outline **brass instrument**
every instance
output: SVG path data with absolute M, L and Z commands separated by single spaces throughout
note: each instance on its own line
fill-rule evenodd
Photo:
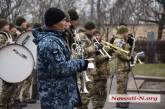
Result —
M 74 42 L 71 46 L 73 52 L 75 56 L 75 57 L 80 58 L 82 58 L 83 60 L 84 56 L 84 47 L 86 42 L 89 42 L 86 40 L 81 40 L 79 35 L 75 30 L 75 34 L 77 39 L 75 40 L 75 44 Z M 87 77 L 86 71 L 83 71 L 81 74 L 80 81 L 81 79 L 81 85 L 80 92 L 83 93 L 89 93 L 87 89 L 86 82 L 87 82 L 91 81 L 88 76 Z M 94 64 L 89 62 L 88 64 L 88 68 L 94 68 Z M 93 59 L 85 59 L 90 61 L 91 60 L 95 60 Z
M 129 51 L 123 49 L 112 44 L 108 42 L 102 41 L 102 42 L 110 48 L 115 49 L 113 50 L 118 50 L 127 54 L 129 54 Z
M 135 66 L 135 65 L 137 61 L 141 64 L 142 64 L 142 61 L 138 58 L 140 57 L 144 57 L 144 52 L 142 51 L 137 53 L 136 54 L 133 58 L 133 62 L 130 62 L 130 66 L 132 67 Z M 135 47 L 136 38 L 132 37 L 129 35 L 128 38 L 130 38 L 132 41 L 132 47 L 131 51 L 130 56 L 133 56 Z
M 104 48 L 103 48 L 98 51 L 104 56 L 108 56 L 110 60 L 112 58 L 107 52 Z M 94 38 L 96 42 L 94 43 L 95 47 L 97 42 L 98 43 L 100 44 L 98 40 L 95 38 Z

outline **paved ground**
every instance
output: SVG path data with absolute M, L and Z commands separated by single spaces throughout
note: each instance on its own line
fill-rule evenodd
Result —
M 152 103 L 145 103 L 141 104 L 139 103 L 140 104 L 136 104 L 134 103 L 135 104 L 130 104 L 130 107 L 127 109 L 165 109 L 165 95 L 161 95 L 161 102 L 159 103 L 154 103 L 156 104 Z M 105 109 L 118 109 L 120 108 L 116 108 L 114 103 L 112 103 L 106 102 L 104 108 Z M 29 105 L 25 108 L 23 109 L 40 109 L 40 104 L 38 101 L 38 103 L 31 105 Z M 111 89 L 112 89 L 111 94 L 115 94 L 116 92 L 116 81 L 115 83 L 116 79 L 114 77 L 113 84 L 113 85 Z M 107 84 L 107 88 L 109 86 L 110 82 L 110 80 L 108 80 Z M 89 109 L 92 109 L 92 105 L 90 102 L 89 107 Z M 130 82 L 132 78 L 132 77 L 130 77 L 131 79 L 128 81 Z

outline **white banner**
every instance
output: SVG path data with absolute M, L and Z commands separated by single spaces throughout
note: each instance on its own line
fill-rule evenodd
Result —
M 125 95 L 115 94 L 111 94 L 113 95 L 109 95 L 108 98 L 108 102 L 126 102 L 141 103 L 159 103 L 161 100 L 160 94 L 129 94 Z

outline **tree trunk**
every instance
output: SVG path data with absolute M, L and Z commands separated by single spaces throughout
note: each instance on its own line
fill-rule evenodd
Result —
M 101 9 L 100 8 L 101 0 L 97 0 L 97 25 L 99 30 L 100 30 L 101 24 Z
M 163 29 L 163 25 L 161 24 L 159 24 L 158 31 L 158 39 L 156 40 L 161 40 L 162 38 Z
M 92 21 L 94 18 L 94 0 L 91 0 L 91 10 L 90 17 Z

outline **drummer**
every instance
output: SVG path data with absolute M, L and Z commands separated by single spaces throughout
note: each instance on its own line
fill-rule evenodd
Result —
M 9 32 L 9 26 L 8 22 L 4 19 L 0 19 L 0 31 L 7 32 Z
M 21 33 L 19 32 L 14 24 L 11 23 L 9 24 L 10 28 L 9 26 L 9 31 L 11 35 L 14 42 L 16 41 L 18 37 Z
M 8 83 L 2 80 L 1 79 L 2 83 L 2 90 L 0 98 L 0 109 L 21 109 L 18 105 L 14 104 L 15 97 L 14 99 L 13 96 L 13 95 L 17 87 L 16 84 Z M 9 26 L 8 22 L 4 19 L 0 19 L 0 31 L 3 32 L 9 32 Z M 5 41 L 7 40 L 3 40 L 3 36 L 1 36 L 0 39 L 0 46 L 4 46 L 5 45 L 2 45 L 6 43 L 1 41 Z
M 34 82 L 33 78 L 35 77 L 33 77 L 34 71 L 27 79 L 20 83 L 18 87 L 16 96 L 19 102 L 21 101 L 23 105 L 27 105 L 27 103 L 35 103 L 36 101 L 31 99 L 30 94 L 30 88 L 32 84 L 33 86 L 33 80 Z M 29 26 L 30 26 L 26 19 L 25 18 L 20 16 L 20 18 L 19 16 L 16 20 L 16 25 L 18 30 L 22 33 L 23 33 L 29 30 Z M 20 96 L 20 98 L 17 97 Z
M 28 23 L 25 18 L 20 16 L 20 18 L 19 16 L 16 20 L 16 24 L 17 28 L 21 33 L 26 32 L 28 27 Z

